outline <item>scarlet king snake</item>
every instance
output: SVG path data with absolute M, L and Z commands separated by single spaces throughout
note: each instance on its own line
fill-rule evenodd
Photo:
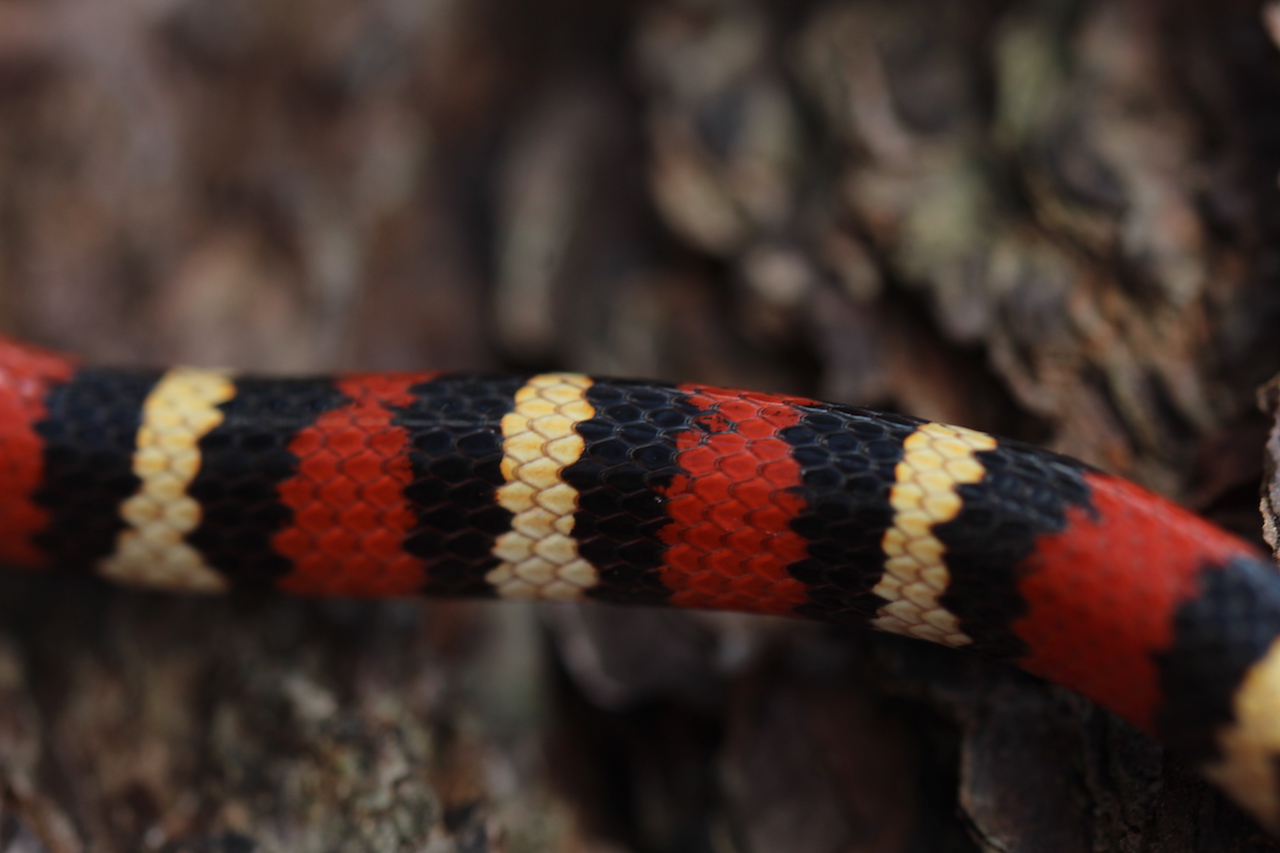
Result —
M 1183 753 L 1274 834 L 1280 827 L 1280 573 L 1245 543 L 1133 484 L 1045 450 L 957 427 L 810 400 L 698 386 L 601 379 L 575 375 L 350 374 L 321 378 L 243 378 L 212 370 L 126 371 L 81 367 L 72 359 L 0 339 L 0 563 L 35 569 L 91 571 L 117 581 L 189 592 L 219 592 L 238 585 L 325 596 L 462 595 L 668 605 L 792 615 L 871 627 L 993 655 L 1089 696 Z

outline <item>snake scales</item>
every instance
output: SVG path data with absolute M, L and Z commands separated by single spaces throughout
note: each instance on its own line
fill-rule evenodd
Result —
M 199 369 L 133 371 L 87 368 L 67 357 L 0 340 L 0 561 L 15 567 L 97 573 L 120 582 L 191 592 L 219 592 L 238 585 L 325 596 L 449 595 L 667 605 L 792 615 L 870 627 L 992 655 L 1087 695 L 1180 751 L 1273 833 L 1280 830 L 1280 574 L 1250 546 L 1148 491 L 1069 458 L 960 427 L 803 399 L 698 386 L 594 378 L 568 373 L 510 376 L 413 373 L 270 379 Z

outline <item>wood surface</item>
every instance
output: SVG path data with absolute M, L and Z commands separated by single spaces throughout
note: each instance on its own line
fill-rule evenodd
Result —
M 632 0 L 0 0 L 0 330 L 106 364 L 198 363 L 272 372 L 421 368 L 556 369 L 708 382 L 893 409 L 1040 443 L 1137 480 L 1262 543 L 1258 496 L 1270 420 L 1257 409 L 1254 391 L 1280 368 L 1280 50 L 1280 11 L 1242 0 Z M 1265 851 L 1279 848 L 1177 760 L 1115 718 L 1063 690 L 949 650 L 780 620 L 582 607 L 175 598 L 113 589 L 92 580 L 0 577 L 0 852 L 569 851 L 576 853 L 893 853 L 897 851 Z

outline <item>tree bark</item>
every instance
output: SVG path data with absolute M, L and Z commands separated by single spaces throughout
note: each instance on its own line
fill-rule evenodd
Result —
M 902 411 L 1040 443 L 1145 483 L 1261 543 L 1257 501 L 1269 421 L 1255 406 L 1255 388 L 1280 369 L 1280 127 L 1274 119 L 1280 96 L 1280 11 L 1242 0 L 659 0 L 605 4 L 581 0 L 117 0 L 0 0 L 0 317 L 5 331 L 106 364 L 215 363 L 262 372 L 427 368 L 564 369 L 754 387 Z M 1175 758 L 1086 699 L 945 648 L 776 620 L 619 609 L 182 599 L 110 589 L 92 580 L 0 578 L 0 851 L 808 851 L 1271 850 L 1277 846 Z

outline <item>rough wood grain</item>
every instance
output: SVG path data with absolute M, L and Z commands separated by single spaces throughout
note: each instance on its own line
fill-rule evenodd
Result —
M 196 362 L 268 370 L 442 367 L 568 369 L 759 387 L 901 410 L 1043 443 L 1144 482 L 1260 540 L 1256 501 L 1266 427 L 1254 408 L 1254 387 L 1280 369 L 1279 57 L 1257 2 L 1173 0 L 660 0 L 598 4 L 589 0 L 63 0 L 0 0 L 0 325 L 6 331 L 112 363 Z M 4 577 L 0 597 L 0 851 L 811 851 L 1269 851 L 1277 848 L 1182 765 L 1122 723 L 1071 694 L 951 651 L 778 621 L 649 612 L 165 599 L 76 582 Z

